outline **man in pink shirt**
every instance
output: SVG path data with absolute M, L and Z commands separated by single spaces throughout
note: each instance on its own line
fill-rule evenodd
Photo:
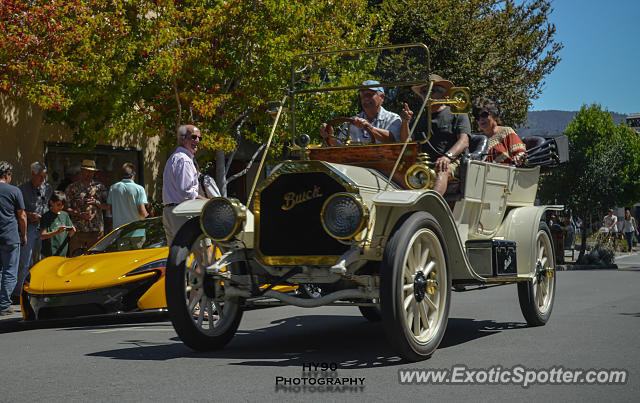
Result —
M 165 166 L 163 173 L 163 223 L 169 246 L 171 245 L 176 234 L 180 228 L 190 217 L 173 215 L 173 209 L 180 203 L 186 200 L 190 200 L 203 197 L 198 195 L 198 173 L 194 163 L 194 157 L 201 139 L 201 134 L 199 129 L 192 125 L 183 125 L 178 128 L 177 135 L 178 147 L 169 158 Z

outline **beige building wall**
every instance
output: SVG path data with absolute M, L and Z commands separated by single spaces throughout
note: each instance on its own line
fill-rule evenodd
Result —
M 43 124 L 43 110 L 31 104 L 14 100 L 0 94 L 0 160 L 6 160 L 14 165 L 14 173 L 11 184 L 18 185 L 30 179 L 30 164 L 35 161 L 45 162 L 45 143 L 72 143 L 73 137 L 70 131 L 60 125 Z M 141 151 L 144 176 L 144 186 L 149 199 L 161 200 L 161 193 L 162 170 L 168 156 L 168 152 L 159 150 L 160 136 L 148 137 L 132 135 L 127 135 L 112 144 L 101 143 L 106 146 L 132 148 Z

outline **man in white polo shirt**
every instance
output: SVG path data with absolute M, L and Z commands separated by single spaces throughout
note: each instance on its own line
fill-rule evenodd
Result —
M 149 215 L 146 209 L 147 199 L 145 189 L 134 182 L 136 176 L 135 167 L 132 163 L 126 162 L 122 167 L 122 180 L 112 185 L 109 191 L 107 202 L 110 205 L 113 216 L 113 229 L 128 223 L 146 218 Z
M 163 222 L 169 247 L 171 245 L 176 234 L 180 228 L 190 217 L 173 215 L 173 210 L 177 205 L 186 200 L 192 200 L 198 198 L 206 198 L 198 194 L 198 173 L 194 163 L 194 157 L 199 145 L 201 138 L 200 130 L 196 126 L 190 125 L 183 125 L 178 128 L 177 135 L 178 147 L 169 158 L 165 166 L 163 173 L 163 190 L 162 194 L 163 202 Z

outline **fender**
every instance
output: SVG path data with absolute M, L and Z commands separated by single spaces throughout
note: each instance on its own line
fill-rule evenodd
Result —
M 432 214 L 442 228 L 448 254 L 450 272 L 453 280 L 474 280 L 483 281 L 483 277 L 476 274 L 467 258 L 465 250 L 452 213 L 443 197 L 438 193 L 432 190 L 423 191 L 388 191 L 377 194 L 373 199 L 377 217 L 375 225 L 371 234 L 371 246 L 381 258 L 381 254 L 398 220 L 412 212 L 419 211 L 424 211 Z
M 536 254 L 536 237 L 538 230 L 538 224 L 541 220 L 543 213 L 548 210 L 552 210 L 556 211 L 563 210 L 564 206 L 560 205 L 545 205 L 543 206 L 532 206 L 515 208 L 510 210 L 498 229 L 496 236 L 500 238 L 516 241 L 518 275 L 532 276 L 535 272 Z
M 193 200 L 186 200 L 174 208 L 173 213 L 179 216 L 192 216 L 190 217 L 200 216 L 204 206 L 210 199 L 195 199 Z M 237 238 L 244 242 L 245 246 L 249 248 L 253 248 L 254 238 L 254 215 L 250 210 L 246 210 L 246 219 L 244 227 Z
M 189 200 L 184 201 L 174 208 L 173 211 L 174 214 L 180 216 L 199 216 L 202 210 L 208 199 L 195 199 Z

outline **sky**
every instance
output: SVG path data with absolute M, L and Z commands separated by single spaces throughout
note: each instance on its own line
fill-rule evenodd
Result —
M 552 0 L 553 10 L 549 19 L 556 27 L 556 41 L 564 43 L 564 47 L 559 54 L 562 59 L 551 74 L 546 77 L 540 97 L 533 101 L 532 111 L 555 110 L 578 111 L 583 104 L 597 103 L 611 112 L 626 114 L 640 113 L 640 0 Z

